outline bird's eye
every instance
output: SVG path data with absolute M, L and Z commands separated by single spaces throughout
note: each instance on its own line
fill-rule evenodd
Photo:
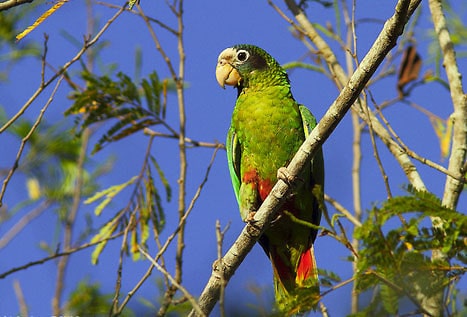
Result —
M 246 61 L 249 57 L 249 53 L 245 50 L 240 50 L 237 54 L 237 59 L 241 62 L 242 62 Z

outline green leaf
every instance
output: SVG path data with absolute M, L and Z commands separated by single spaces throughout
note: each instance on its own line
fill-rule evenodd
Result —
M 123 73 L 117 73 L 117 79 L 113 79 L 108 76 L 98 76 L 85 70 L 81 75 L 86 82 L 86 89 L 82 91 L 77 89 L 71 94 L 70 99 L 74 100 L 74 104 L 64 113 L 68 115 L 76 115 L 75 120 L 78 136 L 86 128 L 98 123 L 110 120 L 116 121 L 100 138 L 94 148 L 94 153 L 102 149 L 105 145 L 133 134 L 147 127 L 162 123 L 160 116 L 165 117 L 165 106 L 161 104 L 161 93 L 164 97 L 164 104 L 167 87 L 164 82 L 160 82 L 156 72 L 151 73 L 148 78 L 141 81 L 141 85 L 139 88 L 130 77 Z M 146 109 L 143 105 L 142 96 L 146 101 Z
M 396 315 L 398 311 L 398 301 L 399 297 L 397 293 L 390 285 L 382 283 L 381 288 L 381 294 L 382 304 L 386 312 L 392 315 Z M 389 279 L 393 281 L 393 278 Z
M 170 201 L 172 196 L 172 192 L 171 187 L 163 171 L 157 162 L 155 158 L 151 154 L 150 158 L 153 165 L 156 169 L 158 173 L 160 179 L 165 189 L 166 193 L 166 197 L 167 201 Z
M 85 204 L 90 204 L 100 199 L 103 199 L 101 203 L 96 207 L 94 212 L 98 217 L 102 212 L 102 211 L 113 199 L 117 195 L 123 190 L 135 182 L 138 178 L 138 176 L 135 176 L 126 182 L 121 184 L 112 186 L 104 190 L 98 192 L 84 201 Z

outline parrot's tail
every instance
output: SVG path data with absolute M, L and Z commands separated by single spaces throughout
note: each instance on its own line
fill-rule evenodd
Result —
M 319 286 L 318 271 L 315 259 L 313 244 L 310 249 L 303 252 L 300 256 L 296 269 L 287 266 L 281 258 L 276 254 L 271 254 L 271 261 L 273 266 L 274 274 L 275 293 L 276 303 L 281 312 L 288 316 L 302 312 L 303 313 L 315 308 L 319 299 Z

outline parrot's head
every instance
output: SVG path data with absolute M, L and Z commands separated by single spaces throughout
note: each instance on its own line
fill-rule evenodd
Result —
M 245 44 L 240 44 L 226 49 L 221 52 L 218 58 L 216 69 L 216 79 L 221 87 L 225 89 L 225 85 L 230 85 L 242 89 L 256 84 L 269 85 L 269 86 L 279 84 L 281 85 L 288 84 L 288 79 L 285 70 L 280 66 L 278 62 L 265 51 L 257 46 Z

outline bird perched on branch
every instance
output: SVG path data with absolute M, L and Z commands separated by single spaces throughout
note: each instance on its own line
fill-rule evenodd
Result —
M 306 107 L 297 103 L 293 98 L 287 74 L 277 61 L 261 48 L 251 45 L 241 44 L 226 49 L 219 54 L 216 70 L 216 79 L 221 86 L 230 85 L 237 88 L 238 94 L 226 142 L 229 170 L 234 190 L 239 206 L 241 216 L 244 221 L 254 221 L 254 215 L 271 190 L 278 177 L 287 179 L 288 173 L 285 168 L 316 124 L 316 119 Z M 281 312 L 288 314 L 304 312 L 314 308 L 319 298 L 319 281 L 313 246 L 321 216 L 323 205 L 324 166 L 321 149 L 309 163 L 297 179 L 298 184 L 288 197 L 269 227 L 260 238 L 259 242 L 272 264 L 273 269 L 276 303 Z

